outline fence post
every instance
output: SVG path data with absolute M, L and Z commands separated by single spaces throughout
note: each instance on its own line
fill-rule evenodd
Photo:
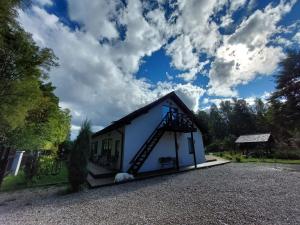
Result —
M 7 163 L 8 163 L 8 158 L 10 150 L 10 148 L 3 146 L 1 147 L 0 156 L 0 186 L 2 182 L 5 175 Z

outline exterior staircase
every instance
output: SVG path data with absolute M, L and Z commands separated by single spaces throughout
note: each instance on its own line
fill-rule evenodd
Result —
M 153 132 L 141 147 L 131 161 L 131 165 L 127 172 L 136 175 L 160 139 L 163 135 L 165 131 L 191 132 L 196 130 L 193 126 L 193 122 L 185 114 L 168 112 L 162 120 L 154 130 Z
M 95 164 L 91 162 L 89 162 L 87 166 L 88 171 L 88 175 L 86 180 L 90 188 L 91 188 L 108 185 L 114 183 L 114 178 L 117 172 L 118 171 L 113 171 L 100 166 Z
M 158 142 L 160 138 L 161 138 L 165 131 L 163 129 L 159 128 L 157 129 L 155 129 L 155 131 L 153 133 L 144 144 L 135 156 L 131 162 L 132 164 L 128 170 L 128 173 L 132 174 L 136 174 L 140 168 L 146 160 Z

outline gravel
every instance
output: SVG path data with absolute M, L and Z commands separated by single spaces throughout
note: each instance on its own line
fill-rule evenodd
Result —
M 206 169 L 159 177 L 118 185 L 83 191 L 79 193 L 66 195 L 58 195 L 62 188 L 32 189 L 0 194 L 0 224 L 65 224 L 178 224 L 300 224 L 300 171 L 285 169 L 268 164 L 231 164 Z

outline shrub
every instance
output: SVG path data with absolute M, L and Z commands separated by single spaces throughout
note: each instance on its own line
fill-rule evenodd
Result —
M 36 151 L 34 154 L 32 153 L 28 155 L 25 162 L 24 169 L 25 177 L 27 182 L 31 182 L 34 176 L 36 176 L 38 172 L 38 154 Z
M 90 151 L 90 138 L 91 132 L 90 123 L 86 120 L 82 125 L 78 136 L 70 153 L 69 163 L 68 167 L 69 173 L 69 180 L 71 187 L 71 191 L 75 192 L 79 191 L 81 187 L 85 182 L 87 174 L 87 163 L 88 155 Z
M 56 157 L 52 155 L 47 155 L 49 156 L 43 156 L 39 158 L 39 165 L 38 172 L 38 176 L 49 175 L 54 175 L 58 174 L 62 166 L 61 161 L 58 160 L 57 157 Z
M 242 158 L 240 156 L 236 156 L 235 159 L 236 162 L 242 162 Z
M 274 158 L 283 159 L 290 159 L 295 160 L 300 159 L 300 148 L 299 150 L 289 149 L 277 149 L 274 154 Z
M 216 141 L 217 142 L 214 142 L 210 144 L 206 147 L 206 152 L 216 152 L 220 151 L 220 142 Z

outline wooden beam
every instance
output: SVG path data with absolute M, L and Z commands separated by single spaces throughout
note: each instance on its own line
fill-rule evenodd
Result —
M 176 167 L 178 171 L 179 169 L 179 163 L 178 150 L 177 135 L 175 130 L 174 135 L 175 145 L 176 159 Z
M 121 158 L 120 159 L 119 171 L 122 172 L 124 172 L 123 169 L 124 151 L 124 143 L 125 137 L 124 137 L 125 135 L 124 130 L 125 132 L 125 128 L 123 128 L 123 131 L 121 133 L 121 154 L 119 154 Z
M 193 132 L 191 132 L 191 138 L 193 151 L 194 161 L 195 168 L 197 168 L 197 163 L 195 151 L 194 140 L 193 136 Z

